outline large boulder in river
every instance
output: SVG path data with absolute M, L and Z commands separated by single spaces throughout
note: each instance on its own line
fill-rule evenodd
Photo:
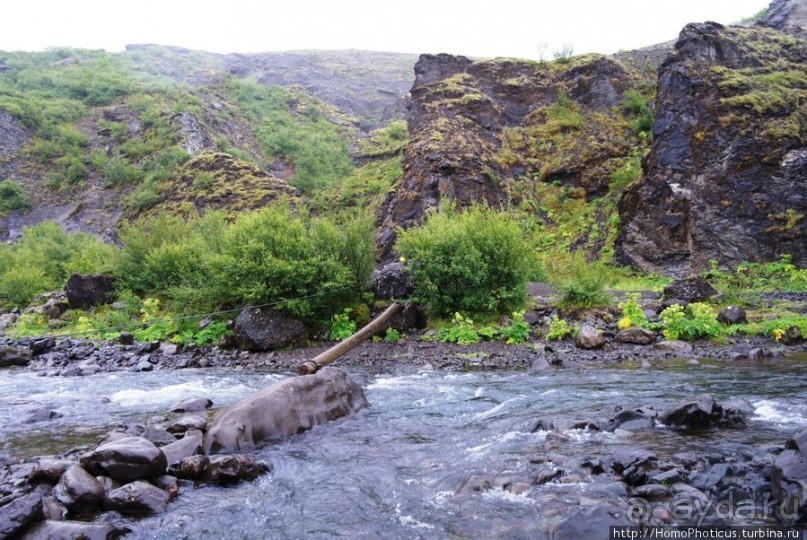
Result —
M 360 385 L 351 379 L 344 371 L 330 367 L 325 367 L 312 375 L 292 377 L 273 384 L 245 398 L 217 414 L 206 436 L 205 443 L 206 453 L 217 452 L 229 452 L 253 448 L 263 443 L 278 441 L 311 428 L 356 412 L 369 406 Z
M 105 475 L 120 481 L 129 481 L 138 479 L 155 477 L 164 474 L 167 468 L 166 456 L 159 448 L 147 439 L 140 437 L 126 437 L 104 443 L 81 457 L 80 462 L 83 467 L 93 474 L 98 475 Z
M 723 404 L 719 403 L 711 395 L 705 394 L 696 398 L 685 401 L 661 412 L 658 417 L 659 421 L 663 424 L 674 429 L 693 430 L 702 429 L 719 426 L 732 426 L 745 425 L 748 413 L 748 409 L 741 403 Z
M 300 321 L 282 313 L 268 308 L 246 307 L 237 317 L 233 331 L 234 339 L 240 349 L 254 351 L 273 350 L 290 346 L 303 346 L 307 343 L 308 334 L 306 326 Z
M 240 454 L 238 455 L 219 455 L 211 457 L 206 467 L 202 478 L 204 482 L 223 485 L 236 483 L 243 480 L 250 481 L 261 475 L 268 473 L 272 471 L 272 464 L 261 460 L 257 460 L 249 456 Z
M 807 266 L 807 218 L 807 152 L 804 143 L 807 132 L 807 123 L 803 121 L 804 60 L 807 56 L 807 39 L 759 27 L 748 28 L 708 23 L 688 24 L 681 33 L 673 51 L 659 68 L 652 150 L 643 161 L 643 177 L 625 191 L 617 207 L 622 225 L 614 247 L 617 260 L 648 271 L 682 278 L 710 269 L 710 259 L 730 268 L 743 261 L 766 262 L 790 253 L 796 265 Z M 804 12 L 803 2 L 789 2 L 799 12 Z
M 782 503 L 783 516 L 795 521 L 799 515 L 803 520 L 807 514 L 807 427 L 796 433 L 787 442 L 784 450 L 775 460 L 771 481 L 771 491 L 774 497 Z
M 113 301 L 114 281 L 112 277 L 105 275 L 83 274 L 72 274 L 68 279 L 65 290 L 70 307 L 74 309 L 86 309 L 94 305 L 106 304 Z
M 35 526 L 22 536 L 22 540 L 113 540 L 125 534 L 130 530 L 106 523 L 90 523 L 75 521 L 61 521 L 47 520 Z

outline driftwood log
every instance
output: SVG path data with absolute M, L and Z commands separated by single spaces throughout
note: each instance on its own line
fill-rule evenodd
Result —
M 334 361 L 354 348 L 375 334 L 383 330 L 393 315 L 402 309 L 402 304 L 395 302 L 360 330 L 353 335 L 318 355 L 311 360 L 304 363 L 298 368 L 299 375 L 307 375 L 315 373 L 322 367 Z

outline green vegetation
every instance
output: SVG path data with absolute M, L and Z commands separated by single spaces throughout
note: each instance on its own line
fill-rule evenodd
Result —
M 26 307 L 35 296 L 44 292 L 63 287 L 68 276 L 73 273 L 97 273 L 111 270 L 116 260 L 115 249 L 87 234 L 66 234 L 56 222 L 43 222 L 35 226 L 25 228 L 22 237 L 18 243 L 11 245 L 0 245 L 0 301 L 7 307 L 17 306 Z
M 528 323 L 524 322 L 524 311 L 518 311 L 511 314 L 510 325 L 499 327 L 498 335 L 505 340 L 507 345 L 523 343 L 529 339 L 531 335 L 531 329 Z
M 768 7 L 765 7 L 753 15 L 743 18 L 739 20 L 737 24 L 749 26 L 763 19 L 767 16 L 768 12 Z
M 545 339 L 546 341 L 557 340 L 561 340 L 572 333 L 572 330 L 568 323 L 563 319 L 559 318 L 557 315 L 553 315 L 549 325 L 549 329 Z
M 577 252 L 570 257 L 567 264 L 558 269 L 554 281 L 561 293 L 561 300 L 559 306 L 567 308 L 588 308 L 596 306 L 604 306 L 610 304 L 611 299 L 604 289 L 611 280 L 610 273 L 600 261 L 587 261 L 582 253 Z
M 520 229 L 505 213 L 477 206 L 462 212 L 450 207 L 444 212 L 430 214 L 423 225 L 400 232 L 396 249 L 408 261 L 415 287 L 415 296 L 429 308 L 432 313 L 445 315 L 459 311 L 474 313 L 500 313 L 513 311 L 522 307 L 526 299 L 526 283 L 531 267 L 536 263 Z
M 268 156 L 292 162 L 295 172 L 289 183 L 306 192 L 323 188 L 350 172 L 353 168 L 349 153 L 349 144 L 347 138 L 329 118 L 324 104 L 302 93 L 297 93 L 282 87 L 266 87 L 253 83 L 231 79 L 228 86 L 235 101 L 243 110 L 246 117 L 257 123 L 254 134 Z
M 350 319 L 350 309 L 346 307 L 341 314 L 334 314 L 332 318 L 330 327 L 329 338 L 332 341 L 341 341 L 353 335 L 356 331 L 356 322 Z
M 631 293 L 627 295 L 625 300 L 618 305 L 622 311 L 622 317 L 618 322 L 618 327 L 620 330 L 628 328 L 632 326 L 636 326 L 648 328 L 648 320 L 643 310 L 638 301 L 640 295 L 637 293 Z
M 637 90 L 629 90 L 625 92 L 623 99 L 623 105 L 626 111 L 634 116 L 633 125 L 635 130 L 639 133 L 649 137 L 652 133 L 653 117 L 653 112 L 645 96 Z
M 28 211 L 31 206 L 30 197 L 21 186 L 12 180 L 6 179 L 0 182 L 0 214 L 6 214 L 13 210 Z
M 710 305 L 703 303 L 693 303 L 684 308 L 677 304 L 667 308 L 659 314 L 662 320 L 664 336 L 668 339 L 682 339 L 688 341 L 693 341 L 703 337 L 716 338 L 723 334 L 723 328 L 717 320 L 717 313 Z

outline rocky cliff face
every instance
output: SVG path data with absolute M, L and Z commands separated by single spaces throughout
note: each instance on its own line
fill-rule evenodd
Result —
M 768 9 L 768 13 L 759 23 L 759 25 L 768 27 L 785 32 L 803 36 L 807 36 L 807 1 L 803 0 L 773 0 Z
M 672 53 L 660 68 L 652 150 L 644 162 L 644 179 L 627 191 L 618 208 L 623 227 L 615 245 L 618 260 L 654 272 L 682 277 L 708 268 L 710 258 L 731 266 L 743 261 L 768 261 L 788 252 L 799 265 L 807 265 L 807 222 L 803 219 L 807 209 L 807 41 L 766 28 L 726 28 L 713 22 L 685 26 Z
M 422 55 L 415 67 L 416 80 L 412 88 L 408 120 L 411 140 L 405 151 L 403 178 L 382 207 L 382 224 L 378 239 L 385 260 L 392 257 L 397 227 L 407 227 L 421 221 L 426 213 L 446 201 L 462 208 L 476 201 L 498 206 L 531 194 L 530 182 L 556 182 L 583 189 L 583 196 L 594 197 L 606 192 L 617 159 L 628 154 L 635 145 L 630 128 L 619 109 L 625 90 L 641 85 L 641 76 L 615 59 L 596 55 L 577 58 L 567 63 L 543 63 L 504 59 L 473 62 L 467 58 L 442 54 Z

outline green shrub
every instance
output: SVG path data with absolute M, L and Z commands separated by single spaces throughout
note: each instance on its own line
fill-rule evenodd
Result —
M 553 51 L 553 57 L 557 62 L 562 64 L 566 64 L 570 63 L 573 57 L 573 49 L 572 45 L 567 43 L 562 46 L 561 49 Z
M 524 321 L 524 311 L 520 311 L 511 313 L 511 320 L 510 325 L 500 328 L 498 333 L 500 337 L 506 339 L 506 344 L 510 345 L 523 343 L 529 339 L 531 334 L 531 328 L 529 324 Z
M 144 210 L 153 207 L 161 201 L 163 196 L 160 187 L 154 182 L 145 182 L 133 190 L 130 194 L 123 202 L 123 206 L 130 211 L 135 212 Z
M 481 339 L 479 333 L 474 329 L 473 322 L 470 318 L 463 317 L 459 312 L 455 313 L 450 326 L 441 327 L 438 331 L 437 339 L 442 342 L 457 343 L 461 345 L 469 345 L 478 343 Z
M 624 301 L 618 305 L 622 311 L 622 317 L 617 324 L 620 330 L 625 329 L 631 326 L 648 327 L 648 320 L 638 300 L 640 296 L 639 293 L 628 293 Z
M 30 196 L 25 192 L 21 186 L 12 180 L 6 179 L 0 182 L 0 213 L 7 213 L 14 210 L 28 211 L 31 207 Z
M 124 158 L 118 156 L 107 161 L 103 171 L 104 174 L 107 178 L 106 186 L 121 186 L 133 184 L 139 182 L 143 177 L 142 171 L 130 163 Z
M 635 130 L 639 133 L 652 133 L 653 120 L 653 112 L 649 105 L 646 97 L 637 90 L 629 90 L 624 93 L 623 100 L 623 105 L 626 111 L 630 113 L 634 116 L 633 125 Z
M 660 314 L 665 339 L 680 339 L 688 341 L 693 341 L 704 337 L 715 338 L 723 335 L 724 331 L 717 319 L 717 314 L 711 306 L 703 303 L 693 303 L 684 308 L 677 304 L 667 308 Z
M 611 279 L 609 272 L 600 261 L 586 261 L 582 253 L 577 252 L 571 256 L 567 265 L 561 269 L 555 282 L 561 294 L 560 306 L 570 308 L 585 308 L 608 305 L 612 301 L 604 289 Z
M 385 341 L 390 342 L 388 343 L 393 343 L 397 342 L 402 339 L 402 335 L 397 329 L 389 327 L 386 331 L 385 336 Z
M 41 268 L 22 266 L 15 266 L 4 271 L 0 277 L 0 299 L 5 305 L 10 306 L 26 307 L 37 295 L 57 287 L 56 281 L 49 277 Z
M 545 341 L 556 340 L 561 340 L 572 333 L 572 331 L 569 325 L 565 320 L 560 318 L 556 315 L 553 315 L 549 325 L 548 333 L 545 337 Z
M 396 248 L 408 262 L 415 288 L 414 295 L 434 313 L 448 314 L 460 311 L 479 313 L 501 313 L 521 309 L 526 299 L 526 283 L 534 257 L 518 225 L 501 212 L 476 206 L 460 213 L 451 208 L 442 213 L 431 213 L 423 225 L 400 232 Z
M 346 308 L 342 314 L 334 314 L 331 321 L 329 337 L 330 341 L 342 341 L 353 335 L 356 331 L 356 322 L 350 319 L 350 309 Z

